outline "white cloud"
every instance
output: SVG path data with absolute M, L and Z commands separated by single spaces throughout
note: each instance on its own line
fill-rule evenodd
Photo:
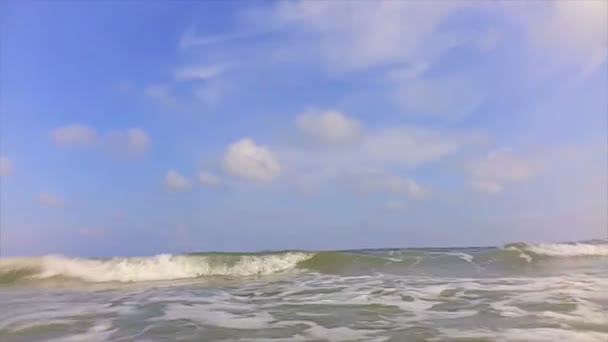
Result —
M 111 131 L 106 136 L 106 140 L 110 147 L 114 148 L 115 150 L 132 154 L 137 154 L 144 153 L 148 148 L 150 144 L 150 139 L 147 133 L 142 128 L 133 128 L 125 131 Z
M 190 189 L 193 183 L 187 178 L 181 175 L 180 173 L 173 169 L 171 169 L 166 173 L 165 178 L 165 184 L 168 189 L 175 191 L 182 191 Z
M 221 182 L 220 178 L 216 175 L 212 173 L 205 171 L 200 171 L 198 175 L 198 180 L 201 184 L 206 186 L 213 187 L 220 186 Z
M 350 143 L 359 139 L 363 133 L 361 124 L 357 120 L 353 119 L 338 111 L 309 111 L 298 116 L 296 123 L 301 132 L 319 141 L 332 144 L 337 144 Z
M 11 174 L 12 170 L 12 164 L 9 158 L 5 157 L 0 157 L 0 177 L 3 177 L 8 176 Z
M 223 161 L 223 166 L 226 171 L 234 176 L 255 181 L 271 181 L 277 178 L 281 172 L 281 166 L 279 162 L 272 152 L 263 146 L 259 146 L 252 140 L 248 138 L 244 138 L 234 143 L 229 145 Z
M 63 207 L 65 206 L 65 202 L 61 199 L 55 196 L 45 192 L 39 194 L 38 199 L 41 204 L 48 207 Z
M 155 84 L 147 86 L 144 90 L 144 95 L 166 106 L 171 106 L 176 105 L 178 101 L 173 93 L 171 86 L 167 84 Z
M 540 171 L 542 164 L 540 160 L 529 158 L 523 158 L 515 156 L 511 149 L 503 148 L 491 152 L 484 158 L 474 162 L 469 165 L 470 184 L 474 190 L 481 192 L 492 193 L 499 193 L 503 191 L 505 184 L 523 182 L 530 180 Z
M 527 17 L 527 21 L 531 36 L 531 45 L 533 49 L 549 53 L 553 59 L 563 63 L 570 63 L 577 66 L 583 76 L 594 71 L 608 60 L 608 1 L 554 1 L 544 3 L 542 8 L 530 12 Z
M 216 65 L 200 66 L 189 66 L 181 68 L 176 71 L 174 76 L 176 80 L 180 81 L 197 80 L 207 81 L 215 78 L 219 76 L 223 73 L 228 70 L 229 66 L 228 64 L 214 64 Z
M 51 138 L 55 143 L 63 145 L 84 146 L 90 145 L 96 143 L 99 137 L 95 129 L 85 125 L 79 124 L 72 124 L 52 130 L 50 134 Z
M 434 54 L 446 48 L 446 41 L 441 35 L 438 28 L 447 16 L 455 9 L 463 6 L 463 2 L 445 2 L 433 3 L 389 1 L 364 2 L 352 1 L 304 1 L 300 2 L 279 2 L 271 17 L 266 19 L 283 28 L 291 28 L 314 39 L 326 61 L 334 68 L 358 68 L 396 62 L 400 63 L 420 59 L 425 56 Z

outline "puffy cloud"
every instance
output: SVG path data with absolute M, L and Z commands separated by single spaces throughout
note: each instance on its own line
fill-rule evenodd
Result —
M 521 158 L 514 155 L 511 149 L 505 148 L 489 152 L 485 158 L 471 163 L 468 170 L 471 178 L 470 183 L 473 189 L 477 191 L 489 193 L 499 193 L 503 191 L 505 184 L 510 183 L 524 182 L 533 178 L 540 170 L 543 163 L 539 160 L 528 158 Z
M 175 191 L 182 191 L 190 189 L 193 183 L 187 178 L 181 175 L 180 173 L 173 169 L 171 169 L 166 173 L 165 178 L 165 184 L 168 189 Z
M 65 202 L 61 199 L 53 195 L 46 192 L 42 192 L 44 193 L 40 193 L 38 197 L 38 201 L 43 205 L 49 207 L 63 207 L 65 206 Z
M 216 175 L 212 173 L 205 171 L 200 171 L 197 177 L 199 182 L 203 185 L 211 187 L 220 186 L 221 182 L 220 178 Z
M 51 139 L 56 143 L 61 145 L 84 146 L 90 145 L 96 143 L 99 137 L 95 129 L 85 125 L 79 124 L 72 124 L 52 130 L 50 134 Z
M 189 66 L 178 69 L 175 73 L 175 79 L 179 81 L 198 80 L 206 81 L 217 77 L 229 69 L 229 64 L 214 64 L 216 65 L 200 66 Z
M 360 138 L 363 132 L 361 124 L 357 120 L 353 119 L 338 111 L 309 111 L 299 116 L 296 122 L 299 129 L 305 134 L 319 141 L 332 144 L 340 144 L 353 142 Z
M 10 160 L 6 157 L 0 157 L 0 177 L 3 177 L 8 176 L 11 174 L 12 170 L 12 164 Z
M 265 147 L 257 145 L 254 141 L 248 138 L 244 138 L 234 143 L 229 145 L 223 160 L 223 167 L 229 173 L 234 176 L 249 180 L 265 182 L 274 180 L 281 174 L 281 165 L 273 153 Z

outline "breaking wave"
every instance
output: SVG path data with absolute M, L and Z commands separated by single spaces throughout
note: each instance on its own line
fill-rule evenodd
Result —
M 283 253 L 259 254 L 214 254 L 192 255 L 173 255 L 165 254 L 148 257 L 140 257 L 101 259 L 95 259 L 73 258 L 62 256 L 24 257 L 0 259 L 0 284 L 25 279 L 33 280 L 60 277 L 80 280 L 88 282 L 133 282 L 170 280 L 196 278 L 206 276 L 239 276 L 266 275 L 294 268 L 301 261 L 311 258 L 314 254 L 302 252 L 287 252 Z
M 557 260 L 567 258 L 587 258 L 608 257 L 608 241 L 594 241 L 582 243 L 547 244 L 520 243 L 510 244 L 500 248 L 404 249 L 312 252 L 300 251 L 291 251 L 253 254 L 209 253 L 176 255 L 164 254 L 147 257 L 120 257 L 105 259 L 74 258 L 57 255 L 51 255 L 39 257 L 20 257 L 0 259 L 0 284 L 8 284 L 20 281 L 36 281 L 48 279 L 72 279 L 91 283 L 110 282 L 138 282 L 189 279 L 211 276 L 226 276 L 230 277 L 266 275 L 297 269 L 323 273 L 335 273 L 340 274 L 355 271 L 359 273 L 388 272 L 398 271 L 407 273 L 415 268 L 431 270 L 457 264 L 464 265 L 500 267 L 517 267 L 534 263 L 540 260 Z

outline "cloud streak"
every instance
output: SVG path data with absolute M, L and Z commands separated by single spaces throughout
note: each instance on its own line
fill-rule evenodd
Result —
M 67 146 L 89 146 L 98 142 L 99 136 L 95 129 L 85 125 L 79 124 L 72 124 L 52 130 L 50 134 L 51 139 L 57 144 Z
M 142 128 L 133 128 L 122 131 L 118 130 L 110 131 L 104 134 L 100 134 L 92 127 L 80 124 L 73 124 L 53 129 L 50 134 L 51 140 L 58 145 L 74 147 L 104 147 L 116 152 L 134 155 L 142 154 L 146 152 L 150 146 L 151 140 L 148 134 Z
M 176 71 L 174 76 L 177 81 L 208 81 L 212 79 L 216 78 L 224 73 L 231 67 L 227 64 L 216 64 L 212 65 L 203 66 L 199 65 L 182 67 L 177 70 Z

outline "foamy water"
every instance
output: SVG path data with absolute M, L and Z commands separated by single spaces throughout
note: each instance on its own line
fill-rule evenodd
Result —
M 50 256 L 39 258 L 0 259 L 0 341 L 369 341 L 458 341 L 477 339 L 481 341 L 608 341 L 608 244 L 598 242 L 573 244 L 515 244 L 500 248 L 485 248 L 410 250 L 377 250 L 334 252 L 287 252 L 264 254 L 223 254 L 165 255 L 137 258 L 85 259 Z

